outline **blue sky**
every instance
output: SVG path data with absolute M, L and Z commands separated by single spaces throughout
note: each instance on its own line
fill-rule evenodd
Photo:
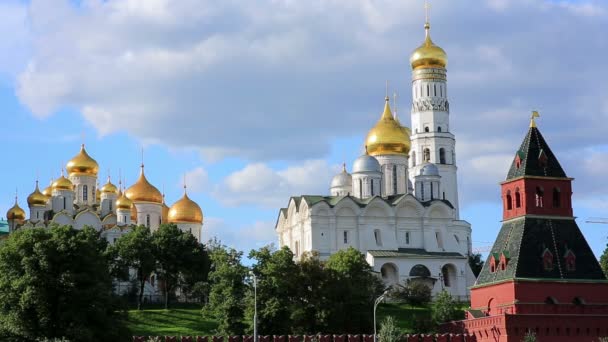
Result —
M 0 214 L 12 205 L 15 188 L 19 188 L 21 207 L 26 207 L 25 198 L 33 189 L 37 175 L 44 186 L 76 152 L 84 137 L 89 153 L 99 162 L 101 179 L 122 173 L 130 186 L 137 176 L 143 146 L 147 177 L 159 188 L 164 188 L 170 205 L 181 196 L 181 181 L 185 173 L 191 196 L 202 206 L 205 216 L 204 237 L 214 236 L 245 251 L 275 241 L 274 224 L 279 207 L 287 205 L 289 195 L 325 194 L 332 175 L 346 162 L 348 167 L 360 153 L 364 137 L 382 111 L 385 80 L 399 96 L 397 107 L 401 121 L 409 125 L 409 53 L 423 41 L 424 1 L 354 0 L 279 1 L 195 0 L 90 0 L 76 1 L 49 0 L 7 1 L 0 2 L 0 115 L 3 167 L 0 189 Z M 608 200 L 605 174 L 608 167 L 608 90 L 605 34 L 608 29 L 608 6 L 603 1 L 482 0 L 442 1 L 431 1 L 431 30 L 434 41 L 449 54 L 448 79 L 452 128 L 456 137 L 462 217 L 473 224 L 473 242 L 478 248 L 491 244 L 500 226 L 501 212 L 498 183 L 504 179 L 512 156 L 526 133 L 530 110 L 540 110 L 539 127 L 569 175 L 574 178 L 574 212 L 596 255 L 602 253 L 607 241 L 608 225 L 585 224 L 588 217 L 608 217 Z

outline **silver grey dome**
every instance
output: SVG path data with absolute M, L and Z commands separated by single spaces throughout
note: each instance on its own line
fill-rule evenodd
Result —
M 344 168 L 343 171 L 338 174 L 334 176 L 331 182 L 331 188 L 342 187 L 351 187 L 352 185 L 352 177 Z
M 426 163 L 420 171 L 420 175 L 431 176 L 439 176 L 439 171 L 436 165 L 432 163 Z
M 353 165 L 353 173 L 362 172 L 381 172 L 381 167 L 377 159 L 370 155 L 364 154 L 356 159 Z

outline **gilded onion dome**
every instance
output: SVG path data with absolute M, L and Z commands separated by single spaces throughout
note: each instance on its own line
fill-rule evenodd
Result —
M 172 223 L 196 223 L 203 224 L 203 214 L 202 210 L 198 204 L 191 200 L 188 196 L 185 190 L 183 197 L 172 205 L 169 211 L 168 216 L 168 221 Z
M 136 223 L 137 221 L 137 209 L 134 203 L 133 205 L 132 203 L 130 215 L 131 217 L 131 221 L 132 223 Z
M 164 223 L 168 223 L 169 221 L 168 222 L 170 208 L 166 205 L 165 199 L 165 195 L 163 193 L 163 201 L 162 205 L 161 222 Z
M 25 220 L 26 216 L 26 214 L 24 210 L 18 205 L 18 199 L 19 198 L 15 197 L 15 202 L 14 206 L 10 208 L 7 212 L 6 216 L 7 220 L 12 220 L 21 221 Z
M 386 96 L 384 111 L 380 119 L 376 124 L 369 132 L 366 139 L 367 152 L 372 156 L 381 155 L 408 155 L 411 144 L 409 132 L 409 129 L 401 126 L 394 118 L 389 104 L 389 98 Z
M 443 49 L 432 42 L 430 35 L 430 25 L 427 21 L 425 24 L 425 29 L 426 35 L 424 43 L 411 53 L 410 62 L 412 69 L 423 68 L 446 68 L 448 59 L 446 53 Z
M 73 191 L 73 186 L 72 182 L 63 175 L 63 170 L 62 173 L 61 177 L 55 180 L 52 184 L 52 190 L 68 190 Z
M 108 176 L 107 183 L 101 188 L 101 192 L 104 193 L 111 193 L 118 194 L 119 192 L 119 191 L 116 185 L 112 184 L 111 181 L 110 176 Z
M 99 168 L 98 164 L 93 158 L 89 156 L 85 149 L 85 145 L 82 143 L 80 152 L 67 163 L 66 168 L 68 174 L 83 174 L 88 175 L 97 176 Z
M 27 202 L 30 207 L 35 206 L 46 206 L 48 199 L 45 195 L 40 192 L 38 184 L 38 181 L 36 181 L 36 186 L 34 192 L 33 192 L 28 196 L 27 201 Z
M 42 191 L 43 195 L 44 195 L 48 198 L 50 198 L 52 195 L 52 187 L 53 181 L 51 178 L 51 181 L 48 187 L 47 187 Z
M 118 191 L 118 198 L 115 203 L 117 209 L 129 210 L 133 207 L 133 202 L 127 197 L 125 195 L 122 191 Z
M 136 183 L 126 190 L 125 194 L 131 201 L 136 202 L 149 202 L 161 204 L 163 202 L 163 198 L 161 192 L 149 182 L 145 176 L 144 172 L 144 168 L 143 163 L 141 167 L 141 172 L 139 177 Z

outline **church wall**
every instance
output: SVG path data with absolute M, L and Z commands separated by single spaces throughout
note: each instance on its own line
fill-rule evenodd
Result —
M 191 233 L 197 240 L 197 241 L 201 242 L 201 233 L 202 225 L 198 223 L 176 223 L 177 227 L 182 231 Z
M 157 203 L 148 203 L 140 202 L 135 204 L 137 212 L 137 225 L 141 225 L 148 226 L 147 221 L 147 215 L 150 215 L 149 227 L 152 232 L 156 230 L 160 225 L 162 213 L 162 205 Z
M 101 230 L 101 222 L 97 214 L 90 212 L 86 211 L 78 214 L 75 218 L 73 226 L 76 229 L 82 229 L 86 226 L 90 226 L 97 230 L 97 231 Z
M 73 174 L 68 177 L 74 186 L 75 198 L 75 203 L 81 205 L 93 205 L 96 201 L 95 193 L 96 191 L 97 177 L 88 175 Z M 86 185 L 86 196 L 84 193 L 84 188 Z

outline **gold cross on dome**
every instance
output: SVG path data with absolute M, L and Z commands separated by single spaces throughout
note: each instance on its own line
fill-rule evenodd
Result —
M 534 110 L 531 115 L 530 127 L 536 127 L 535 118 L 536 118 L 540 117 L 540 113 L 539 115 L 538 111 Z

